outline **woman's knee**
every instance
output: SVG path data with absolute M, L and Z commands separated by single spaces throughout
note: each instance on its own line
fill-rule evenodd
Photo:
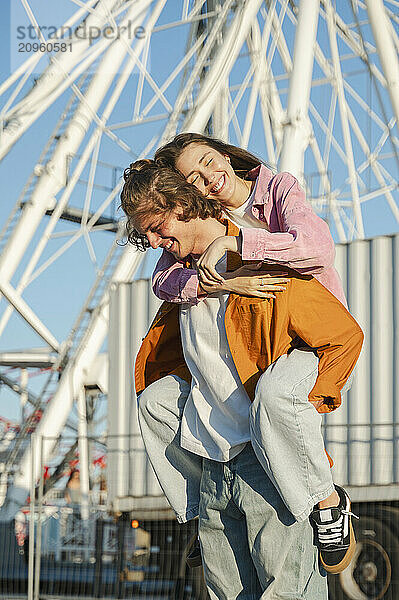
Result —
M 146 421 L 149 414 L 153 413 L 154 405 L 157 401 L 155 396 L 151 393 L 150 386 L 144 390 L 139 396 L 137 400 L 138 404 L 138 410 L 139 418 L 144 418 Z
M 153 419 L 164 419 L 172 415 L 179 416 L 183 409 L 190 390 L 190 385 L 185 381 L 175 376 L 167 376 L 148 386 L 141 394 L 138 399 L 138 406 L 139 418 L 143 419 L 147 422 Z
M 260 406 L 274 408 L 282 401 L 282 397 L 286 394 L 284 383 L 279 377 L 276 377 L 272 371 L 266 371 L 260 378 L 256 387 L 254 400 L 252 406 L 252 412 L 257 411 Z

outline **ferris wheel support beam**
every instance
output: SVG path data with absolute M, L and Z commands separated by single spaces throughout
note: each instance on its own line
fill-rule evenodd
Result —
M 197 99 L 195 108 L 187 118 L 184 123 L 181 131 L 194 131 L 203 132 L 214 109 L 218 100 L 219 95 L 224 86 L 233 65 L 236 60 L 244 42 L 249 33 L 250 29 L 260 7 L 262 0 L 249 0 L 244 4 L 239 6 L 222 45 L 218 50 L 212 65 L 207 73 Z
M 274 5 L 269 9 L 267 18 L 262 35 L 257 21 L 252 25 L 252 34 L 248 39 L 248 43 L 251 53 L 251 61 L 254 66 L 254 77 L 247 109 L 247 114 L 243 129 L 241 144 L 244 148 L 248 147 L 249 139 L 256 107 L 257 96 L 259 95 L 261 111 L 266 141 L 268 161 L 276 166 L 276 152 L 273 140 L 273 134 L 278 148 L 281 144 L 282 132 L 283 111 L 280 100 L 272 74 L 271 68 L 268 64 L 266 51 L 271 32 L 272 20 L 274 17 L 275 9 Z
M 13 106 L 14 101 L 18 96 L 37 65 L 42 57 L 40 50 L 35 53 L 26 61 L 21 66 L 4 84 L 0 86 L 0 95 L 10 87 L 13 83 L 19 79 L 18 84 L 15 86 L 0 113 L 0 131 L 4 133 L 4 119 L 10 120 L 10 114 L 15 111 L 18 111 L 18 104 Z M 70 29 L 75 22 L 88 11 L 95 0 L 89 0 L 83 9 L 81 9 L 59 29 L 52 38 L 58 39 L 63 37 L 63 31 Z M 46 102 L 41 107 L 42 112 L 58 97 L 53 94 L 46 96 Z M 20 131 L 21 135 L 29 126 L 35 120 L 31 111 L 28 121 L 23 123 L 23 127 Z M 14 120 L 12 127 L 14 131 L 20 127 L 21 123 L 18 118 Z M 37 31 L 40 41 L 44 43 L 44 37 L 41 32 Z M 10 130 L 6 134 L 1 137 L 0 142 L 7 139 Z M 3 155 L 6 151 L 7 143 L 2 148 Z M 11 105 L 13 107 L 9 113 L 8 110 Z M 72 42 L 68 42 L 72 47 Z M 93 51 L 90 56 L 94 56 Z M 10 125 L 8 122 L 6 128 Z M 20 102 L 24 103 L 24 99 Z M 53 59 L 49 59 L 53 62 Z
M 74 82 L 79 76 L 88 71 L 94 62 L 104 51 L 108 44 L 107 41 L 104 40 L 96 44 L 94 48 L 79 64 L 74 71 L 69 74 L 65 73 L 65 77 L 61 83 L 32 108 L 22 120 L 23 125 L 19 128 L 18 122 L 18 139 L 53 103 L 59 97 L 70 87 L 76 92 L 78 89 Z M 0 155 L 0 161 L 9 152 L 14 144 L 18 140 L 13 138 L 13 131 L 11 127 L 2 132 L 1 136 Z M 7 117 L 0 115 L 2 121 Z
M 6 124 L 1 132 L 0 145 L 0 160 L 4 157 L 16 142 L 34 121 L 32 114 L 37 118 L 43 111 L 41 107 L 43 103 L 46 107 L 49 96 L 54 101 L 58 96 L 53 93 L 69 74 L 72 68 L 81 61 L 84 53 L 90 48 L 91 42 L 90 36 L 82 36 L 75 31 L 67 43 L 72 45 L 72 51 L 58 53 L 56 58 L 52 57 L 49 65 L 41 75 L 36 83 L 20 102 L 9 111 L 2 115 L 2 119 Z M 86 31 L 100 30 L 108 22 L 111 11 L 121 0 L 100 0 L 94 10 L 92 9 L 85 22 Z M 105 41 L 104 47 L 112 43 L 111 39 Z
M 397 123 L 399 124 L 399 63 L 391 28 L 382 0 L 366 0 L 367 9 L 372 29 L 383 71 L 386 79 L 388 91 Z
M 68 363 L 61 377 L 57 391 L 48 406 L 36 431 L 38 445 L 40 437 L 44 437 L 43 452 L 43 461 L 49 460 L 54 444 L 54 439 L 59 436 L 66 422 L 74 400 L 78 398 L 84 383 L 85 376 L 100 350 L 108 331 L 109 309 L 108 303 L 110 283 L 98 305 L 98 310 L 93 313 L 89 326 L 73 360 Z M 10 489 L 4 508 L 0 513 L 0 519 L 8 520 L 13 517 L 18 508 L 24 503 L 30 482 L 30 468 L 32 451 L 29 447 L 22 458 L 19 473 Z M 137 268 L 143 256 L 131 246 L 127 246 L 114 271 L 112 282 L 129 281 Z M 113 107 L 125 85 L 135 63 L 135 57 L 130 55 L 105 111 L 107 117 Z M 165 0 L 159 0 L 153 10 L 148 24 L 149 30 L 153 27 L 165 4 Z M 35 478 L 39 475 L 40 464 L 35 464 L 34 469 Z
M 39 178 L 31 196 L 29 204 L 25 206 L 20 219 L 9 240 L 0 258 L 0 281 L 2 285 L 10 280 L 14 273 L 43 216 L 49 208 L 54 208 L 55 196 L 66 183 L 68 160 L 75 154 L 84 138 L 94 116 L 107 92 L 126 53 L 128 44 L 126 31 L 111 46 L 103 58 L 98 72 L 94 75 L 83 99 L 64 133 L 59 140 L 53 154 Z M 143 21 L 136 16 L 142 17 L 143 10 L 151 5 L 151 0 L 138 0 L 128 11 L 123 23 L 131 21 L 136 27 Z M 137 47 L 142 48 L 145 40 L 138 40 Z M 133 67 L 132 61 L 128 61 L 129 74 Z
M 60 345 L 56 339 L 47 328 L 40 320 L 34 312 L 16 291 L 8 282 L 0 282 L 0 291 L 8 301 L 17 311 L 22 317 L 51 348 L 57 352 L 60 352 Z
M 319 0 L 301 0 L 299 7 L 298 21 L 296 30 L 293 60 L 293 66 L 290 78 L 286 124 L 284 124 L 284 133 L 280 164 L 280 171 L 288 171 L 301 180 L 303 178 L 305 150 L 309 143 L 310 132 L 309 127 L 308 113 L 314 56 L 314 49 L 316 41 L 317 25 L 320 4 Z
M 78 443 L 79 455 L 80 477 L 81 507 L 81 516 L 82 520 L 87 521 L 89 517 L 89 459 L 89 448 L 86 407 L 86 397 L 85 388 L 82 386 L 78 393 L 77 401 L 78 421 Z
M 357 174 L 353 151 L 349 122 L 348 111 L 344 88 L 343 77 L 341 69 L 336 34 L 334 10 L 330 0 L 326 0 L 325 6 L 327 18 L 327 25 L 329 36 L 333 67 L 334 77 L 337 94 L 341 120 L 342 131 L 349 176 L 349 181 L 351 189 L 354 221 L 353 225 L 356 225 L 358 236 L 364 238 L 364 231 L 359 192 L 357 184 Z
M 321 153 L 315 136 L 313 135 L 310 139 L 310 146 L 317 166 L 321 175 L 321 181 L 323 185 L 324 192 L 327 196 L 329 205 L 329 209 L 333 218 L 337 232 L 339 241 L 341 243 L 346 241 L 346 237 L 343 225 L 341 221 L 337 204 L 331 193 L 331 187 L 327 172 L 326 166 Z
M 221 87 L 218 99 L 215 106 L 212 117 L 212 134 L 216 137 L 225 141 L 228 141 L 229 137 L 228 128 L 228 105 L 229 91 L 228 82 L 225 82 Z
M 69 179 L 68 183 L 60 199 L 55 208 L 43 233 L 15 290 L 15 301 L 17 302 L 25 288 L 28 284 L 33 271 L 61 215 L 64 210 L 84 168 L 91 154 L 101 135 L 103 126 L 111 115 L 116 103 L 126 84 L 135 63 L 134 57 L 130 57 L 126 66 L 118 81 L 104 110 L 101 117 L 101 123 L 92 134 L 84 149 L 73 174 Z M 13 303 L 10 303 L 4 312 L 0 322 L 0 335 L 1 335 L 13 311 Z M 163 8 L 166 0 L 159 0 L 157 5 L 154 9 L 148 25 L 150 29 L 155 22 Z
M 216 105 L 221 90 L 227 79 L 231 69 L 236 60 L 245 40 L 249 33 L 253 22 L 257 17 L 257 13 L 263 0 L 246 0 L 248 1 L 237 9 L 234 19 L 230 26 L 223 43 L 216 54 L 215 59 L 207 74 L 197 100 L 195 112 L 190 115 L 186 120 L 182 130 L 203 132 L 206 125 Z
M 173 111 L 170 116 L 160 141 L 160 146 L 171 139 L 176 133 L 178 125 L 178 121 L 184 109 L 185 105 L 202 73 L 206 63 L 211 55 L 218 36 L 222 30 L 227 16 L 231 7 L 233 4 L 233 0 L 225 0 L 217 17 L 202 49 L 198 56 L 197 61 L 193 68 L 189 77 L 184 87 L 177 97 Z M 211 113 L 209 113 L 208 118 L 204 125 L 205 127 Z
M 79 346 L 74 359 L 70 361 L 62 373 L 57 390 L 47 408 L 35 432 L 35 438 L 32 448 L 28 448 L 22 458 L 19 469 L 9 490 L 4 505 L 0 512 L 0 520 L 10 520 L 24 503 L 29 490 L 32 474 L 36 481 L 40 473 L 40 467 L 39 460 L 35 460 L 31 473 L 32 456 L 38 457 L 41 438 L 43 442 L 42 464 L 46 464 L 50 458 L 54 446 L 66 422 L 72 407 L 73 402 L 78 398 L 84 384 L 85 377 L 99 352 L 106 336 L 108 331 L 109 311 L 109 285 L 99 303 L 98 308 L 93 314 L 88 328 Z M 127 246 L 114 272 L 112 282 L 130 281 L 142 258 L 142 253 L 136 250 L 131 246 Z
M 386 183 L 380 167 L 366 140 L 350 107 L 346 105 L 348 120 L 357 139 L 371 167 L 393 213 L 399 223 L 399 210 L 392 195 L 390 190 L 386 188 Z M 327 60 L 318 44 L 316 44 L 315 58 L 327 77 L 332 81 L 334 80 L 334 71 L 329 60 Z M 333 124 L 333 120 L 322 127 L 325 128 L 328 141 L 331 145 Z M 341 242 L 348 241 L 343 231 L 342 224 L 340 225 L 336 222 L 338 235 Z M 346 80 L 343 83 L 348 92 L 353 95 L 354 91 Z M 316 162 L 323 174 L 323 180 L 324 176 L 325 166 L 323 169 L 316 158 Z M 335 18 L 342 29 L 344 26 L 335 13 Z M 383 123 L 376 120 L 378 126 L 383 128 Z M 334 218 L 338 213 L 331 208 Z M 332 200 L 332 207 L 336 205 L 336 200 Z M 357 101 L 361 103 L 361 99 L 356 95 Z M 363 110 L 368 110 L 364 102 Z M 370 114 L 375 118 L 374 114 L 371 110 Z M 322 4 L 326 4 L 327 0 Z M 329 190 L 326 191 L 330 194 Z
M 23 75 L 27 73 L 31 73 L 34 67 L 39 61 L 42 56 L 40 50 L 34 53 L 25 61 L 9 76 L 5 82 L 0 85 L 0 96 Z M 61 26 L 65 29 L 69 29 L 86 14 L 97 1 L 98 0 L 88 0 L 85 6 L 81 8 L 67 21 Z M 62 33 L 62 28 L 59 28 L 53 37 L 56 38 Z M 52 39 L 50 35 L 49 39 Z
M 222 83 L 219 96 L 212 114 L 212 135 L 227 142 L 229 138 L 228 128 L 229 130 L 228 114 L 229 102 L 229 87 L 228 74 L 223 83 Z M 219 34 L 211 53 L 210 60 L 211 64 L 217 51 L 223 44 L 224 40 L 224 30 L 222 29 Z M 217 14 L 217 9 L 220 4 L 220 0 L 207 0 L 207 10 L 211 13 Z M 214 18 L 210 18 L 208 21 L 208 28 L 212 28 L 214 23 Z
M 348 114 L 352 128 L 364 152 L 365 156 L 367 156 L 367 161 L 370 165 L 377 180 L 385 196 L 389 206 L 397 222 L 399 223 L 399 209 L 390 190 L 386 188 L 386 182 L 379 165 L 377 161 L 371 152 L 371 150 L 355 117 L 350 109 L 348 109 Z

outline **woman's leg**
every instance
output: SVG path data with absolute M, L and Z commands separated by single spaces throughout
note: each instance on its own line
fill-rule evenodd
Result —
M 287 507 L 298 521 L 306 520 L 315 505 L 335 493 L 330 467 L 321 431 L 321 416 L 309 401 L 308 396 L 316 381 L 318 370 L 318 358 L 311 350 L 294 350 L 288 355 L 283 355 L 268 368 L 259 380 L 250 413 L 251 441 L 258 459 L 276 486 Z
M 202 459 L 198 456 L 183 449 L 180 445 L 180 424 L 184 406 L 190 391 L 190 384 L 176 376 L 166 376 L 147 387 L 138 398 L 139 414 L 139 422 L 144 443 L 147 453 L 163 491 L 176 514 L 178 522 L 185 522 L 197 516 L 199 509 L 199 489 L 202 470 Z

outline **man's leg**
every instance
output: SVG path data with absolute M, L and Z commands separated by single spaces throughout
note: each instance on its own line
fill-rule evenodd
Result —
M 318 552 L 313 543 L 313 530 L 308 520 L 300 522 L 295 521 L 292 514 L 288 511 L 279 494 L 268 478 L 264 476 L 263 469 L 256 458 L 252 447 L 249 443 L 242 453 L 238 456 L 234 465 L 235 477 L 233 489 L 235 502 L 246 515 L 248 542 L 255 567 L 264 593 L 261 600 L 327 600 L 327 580 L 325 572 L 320 572 L 318 564 Z
M 175 512 L 179 522 L 184 522 L 198 516 L 199 504 L 199 489 L 202 470 L 202 459 L 198 456 L 187 451 L 180 446 L 180 422 L 186 400 L 190 391 L 190 385 L 182 379 L 176 376 L 167 376 L 150 385 L 143 391 L 138 400 L 139 410 L 139 422 L 145 447 L 162 489 Z
M 318 371 L 318 359 L 312 351 L 294 350 L 288 355 L 283 355 L 268 368 L 259 380 L 250 413 L 251 441 L 258 459 L 276 486 L 287 507 L 298 521 L 307 519 L 315 504 L 335 493 L 333 481 L 321 431 L 321 417 L 308 399 L 308 395 L 315 383 Z
M 313 533 L 309 521 L 297 522 L 287 508 L 257 459 L 249 443 L 237 457 L 225 464 L 205 460 L 201 485 L 200 522 L 200 538 L 202 546 L 206 580 L 211 598 L 249 600 L 261 599 L 268 600 L 327 600 L 327 588 L 326 577 L 319 572 L 317 550 L 313 545 Z
M 200 517 L 199 532 L 203 557 L 204 571 L 209 594 L 212 600 L 257 600 L 262 596 L 262 591 L 255 567 L 251 558 L 247 538 L 247 529 L 245 516 L 238 508 L 232 500 L 231 487 L 231 473 L 228 464 L 204 459 L 201 486 Z M 264 478 L 268 477 L 263 473 Z

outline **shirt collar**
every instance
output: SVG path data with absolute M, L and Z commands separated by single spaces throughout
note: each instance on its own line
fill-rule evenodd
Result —
M 262 163 L 250 171 L 246 177 L 250 180 L 254 180 L 258 179 L 258 183 L 256 187 L 255 195 L 253 205 L 262 205 L 266 204 L 269 200 L 269 194 L 268 192 L 269 184 L 273 176 L 273 172 L 265 165 Z

